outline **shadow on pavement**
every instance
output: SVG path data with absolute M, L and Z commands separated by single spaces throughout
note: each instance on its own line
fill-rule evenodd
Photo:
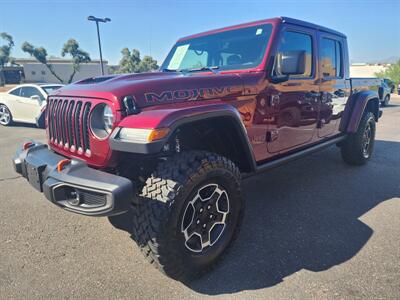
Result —
M 400 160 L 400 149 L 400 142 L 376 141 L 374 157 L 366 166 L 359 167 L 349 166 L 342 162 L 338 149 L 334 147 L 247 180 L 242 184 L 247 207 L 244 223 L 238 239 L 224 261 L 213 271 L 188 285 L 192 289 L 200 293 L 211 295 L 225 294 L 274 286 L 296 272 L 305 269 L 316 272 L 322 271 L 347 261 L 357 254 L 373 234 L 373 230 L 364 223 L 359 218 L 383 201 L 400 196 L 399 182 L 400 174 L 399 166 Z M 131 213 L 109 219 L 114 227 L 130 232 Z

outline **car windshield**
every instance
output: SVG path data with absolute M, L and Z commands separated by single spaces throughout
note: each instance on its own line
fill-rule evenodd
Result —
M 181 41 L 174 45 L 174 46 L 161 66 L 161 70 L 166 71 L 199 71 L 245 69 L 255 67 L 259 65 L 264 57 L 265 51 L 271 35 L 272 29 L 272 24 L 261 25 L 226 31 Z
M 46 93 L 47 94 L 51 93 L 53 91 L 58 89 L 62 87 L 62 85 L 56 85 L 52 86 L 42 86 L 42 88 Z

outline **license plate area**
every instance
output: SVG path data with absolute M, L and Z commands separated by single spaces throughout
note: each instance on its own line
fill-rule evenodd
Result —
M 26 165 L 27 179 L 32 186 L 36 189 L 41 192 L 43 192 L 43 187 L 42 189 L 43 183 L 43 181 L 42 174 L 45 167 L 46 166 L 35 166 L 31 164 L 28 162 L 26 162 Z

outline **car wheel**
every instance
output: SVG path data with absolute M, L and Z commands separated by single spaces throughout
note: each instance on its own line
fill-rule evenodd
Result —
M 0 124 L 4 126 L 8 126 L 12 125 L 13 121 L 12 119 L 12 115 L 10 111 L 7 106 L 6 106 L 2 104 L 0 106 Z
M 208 271 L 219 262 L 237 235 L 243 216 L 243 204 L 241 196 L 240 172 L 233 162 L 223 157 L 211 153 L 200 151 L 191 151 L 178 154 L 170 159 L 160 163 L 152 175 L 148 178 L 139 198 L 139 203 L 134 209 L 133 232 L 133 238 L 149 261 L 165 274 L 175 279 L 186 281 L 199 276 Z
M 390 95 L 386 95 L 383 102 L 382 103 L 383 106 L 387 106 L 389 103 L 390 99 Z
M 375 118 L 374 114 L 370 112 L 365 112 L 360 122 L 358 129 L 356 133 L 349 134 L 345 140 L 341 144 L 341 153 L 343 158 L 346 163 L 353 165 L 363 165 L 371 158 L 374 146 L 376 125 Z

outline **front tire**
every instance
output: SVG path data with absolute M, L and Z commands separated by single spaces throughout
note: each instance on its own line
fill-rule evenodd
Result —
M 363 115 L 356 133 L 350 134 L 347 137 L 341 144 L 341 151 L 342 157 L 346 163 L 353 165 L 362 165 L 366 163 L 372 156 L 375 138 L 376 125 L 375 118 L 374 114 L 370 112 L 365 112 Z
M 209 152 L 199 151 L 191 151 L 178 154 L 160 163 L 148 179 L 139 198 L 139 204 L 134 207 L 133 232 L 133 238 L 149 261 L 164 273 L 173 278 L 184 281 L 197 277 L 210 270 L 221 258 L 236 236 L 243 217 L 243 204 L 241 196 L 241 185 L 239 169 L 228 159 Z
M 13 124 L 12 115 L 10 111 L 6 105 L 2 104 L 0 106 L 0 124 L 4 126 L 9 126 Z

